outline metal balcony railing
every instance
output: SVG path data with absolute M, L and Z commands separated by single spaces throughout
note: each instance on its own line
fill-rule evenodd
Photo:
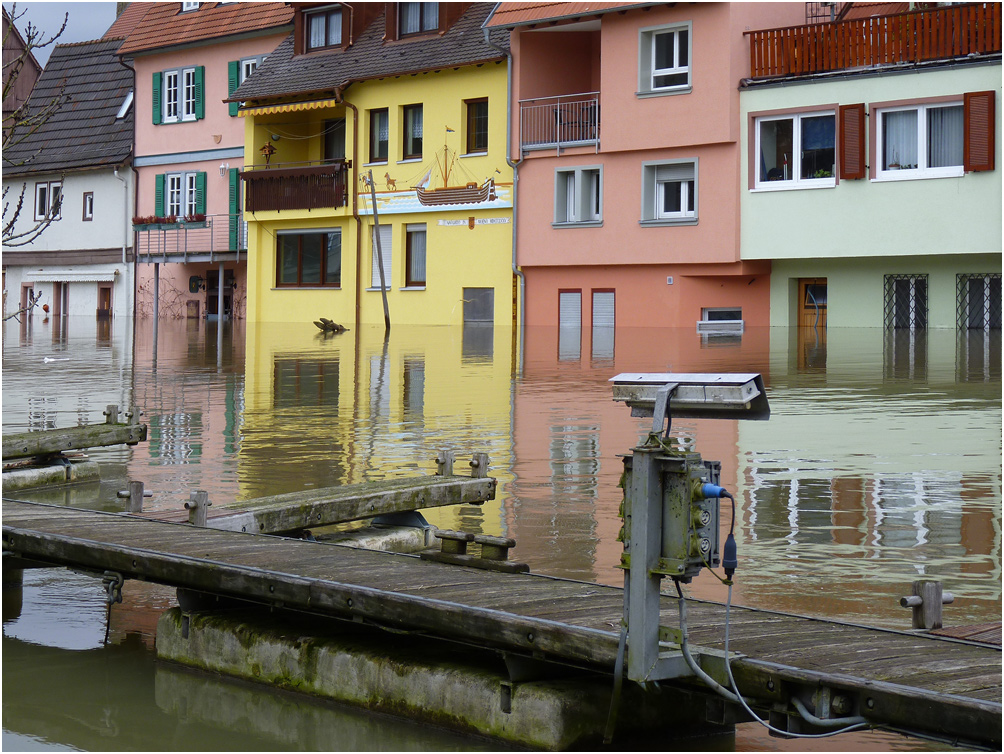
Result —
M 206 215 L 204 221 L 190 222 L 160 223 L 135 226 L 137 259 L 141 262 L 176 261 L 185 262 L 194 257 L 203 260 L 213 261 L 217 257 L 229 260 L 235 257 L 239 260 L 241 252 L 246 250 L 246 225 L 241 214 Z
M 343 160 L 335 161 L 288 163 L 246 166 L 240 174 L 246 186 L 245 199 L 245 211 L 273 211 L 347 207 L 348 192 L 347 187 L 349 171 L 347 163 Z
M 746 32 L 750 39 L 751 78 L 804 75 L 872 66 L 912 63 L 1001 52 L 1001 3 L 970 3 L 868 18 L 808 24 L 803 26 Z
M 520 142 L 522 150 L 548 149 L 599 144 L 599 92 L 592 92 L 520 100 Z

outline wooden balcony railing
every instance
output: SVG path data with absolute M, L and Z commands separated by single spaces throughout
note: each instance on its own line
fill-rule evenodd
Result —
M 247 166 L 240 174 L 246 185 L 245 202 L 246 211 L 321 209 L 347 206 L 348 165 L 344 160 L 321 163 L 306 163 Z
M 869 18 L 809 24 L 803 26 L 746 32 L 750 39 L 751 78 L 802 75 L 864 67 L 930 61 L 1001 52 L 1001 3 L 971 3 Z

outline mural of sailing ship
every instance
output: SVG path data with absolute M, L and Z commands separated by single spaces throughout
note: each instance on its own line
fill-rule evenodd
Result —
M 460 178 L 459 173 L 468 173 L 457 162 L 457 152 L 450 150 L 444 138 L 443 150 L 435 154 L 435 163 L 414 187 L 420 203 L 425 206 L 438 206 L 460 204 L 476 204 L 497 200 L 494 175 L 479 183 L 468 174 L 462 177 L 468 179 L 461 185 L 450 185 L 451 179 L 455 181 Z M 433 176 L 437 172 L 442 185 L 437 187 L 431 187 Z M 452 133 L 452 129 L 447 129 L 447 134 Z

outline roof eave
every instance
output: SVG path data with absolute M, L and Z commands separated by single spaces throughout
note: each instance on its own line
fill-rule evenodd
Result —
M 483 29 L 495 30 L 512 29 L 523 26 L 531 26 L 543 24 L 552 24 L 567 21 L 572 21 L 589 16 L 605 15 L 610 13 L 634 10 L 661 5 L 672 5 L 676 3 L 654 2 L 644 2 L 619 5 L 607 8 L 599 8 L 572 14 L 544 17 L 537 19 L 492 25 L 488 24 L 494 16 L 498 3 L 482 25 Z

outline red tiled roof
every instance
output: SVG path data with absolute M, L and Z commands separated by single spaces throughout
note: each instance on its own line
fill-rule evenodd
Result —
M 852 2 L 840 17 L 840 20 L 859 19 L 867 18 L 877 16 L 885 16 L 905 12 L 910 10 L 910 3 L 906 2 Z
M 137 2 L 130 2 L 127 6 L 103 35 L 102 39 L 122 38 L 123 39 L 133 32 L 135 28 L 153 6 L 149 3 Z
M 485 26 L 490 28 L 501 27 L 513 27 L 521 25 L 559 20 L 629 8 L 653 5 L 657 3 L 578 2 L 504 2 L 499 4 Z
M 118 51 L 123 55 L 234 35 L 291 25 L 294 13 L 293 6 L 282 2 L 244 2 L 226 3 L 210 2 L 202 3 L 198 10 L 181 12 L 181 2 L 148 4 L 150 8 Z

